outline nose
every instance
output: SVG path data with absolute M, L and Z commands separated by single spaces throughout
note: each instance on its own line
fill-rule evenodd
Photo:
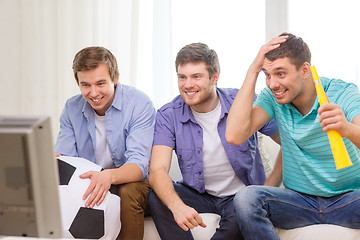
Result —
M 278 89 L 279 87 L 279 83 L 275 77 L 270 77 L 268 81 L 268 85 L 269 89 Z
M 96 97 L 98 94 L 97 87 L 95 86 L 91 86 L 90 92 L 90 96 L 92 97 Z
M 193 87 L 194 85 L 194 83 L 191 78 L 189 78 L 185 80 L 185 84 L 184 85 L 186 89 L 189 89 Z

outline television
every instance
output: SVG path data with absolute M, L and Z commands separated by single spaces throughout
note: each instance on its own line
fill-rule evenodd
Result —
M 50 125 L 50 118 L 46 116 L 0 116 L 0 235 L 9 236 L 19 236 L 49 238 L 61 238 L 63 235 L 58 188 L 59 182 L 57 162 L 55 156 Z

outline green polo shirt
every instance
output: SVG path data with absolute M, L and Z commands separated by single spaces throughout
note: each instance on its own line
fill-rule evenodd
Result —
M 281 105 L 277 103 L 273 95 L 269 89 L 265 87 L 262 91 L 254 105 L 262 106 L 269 115 L 271 119 L 274 117 L 279 128 L 281 138 L 283 155 L 283 183 L 286 188 L 307 194 L 319 196 L 328 197 L 354 190 L 360 188 L 360 149 L 355 146 L 350 140 L 343 138 L 353 165 L 344 169 L 336 170 L 336 168 L 327 134 L 323 132 L 320 126 L 318 110 L 319 104 L 317 98 L 312 108 L 306 116 L 302 116 L 292 103 Z M 348 121 L 351 122 L 355 116 L 360 115 L 360 92 L 356 85 L 336 79 L 321 78 L 321 82 L 330 102 L 340 105 Z

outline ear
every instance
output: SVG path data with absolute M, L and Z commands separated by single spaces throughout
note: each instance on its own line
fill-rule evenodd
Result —
M 312 74 L 311 73 L 310 64 L 308 62 L 304 62 L 301 68 L 302 74 L 302 75 L 304 79 L 310 77 L 308 76 Z
M 117 84 L 119 80 L 119 73 L 118 75 L 115 81 L 114 80 L 114 85 L 118 85 Z
M 219 77 L 219 73 L 217 71 L 213 76 L 211 81 L 213 85 L 216 85 L 218 81 Z

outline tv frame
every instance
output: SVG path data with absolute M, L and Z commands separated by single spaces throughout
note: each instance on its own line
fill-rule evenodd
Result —
M 0 116 L 0 235 L 49 238 L 62 238 L 63 232 L 61 217 L 58 185 L 59 187 L 59 176 L 57 162 L 55 156 L 53 142 L 51 134 L 50 119 L 48 116 Z

